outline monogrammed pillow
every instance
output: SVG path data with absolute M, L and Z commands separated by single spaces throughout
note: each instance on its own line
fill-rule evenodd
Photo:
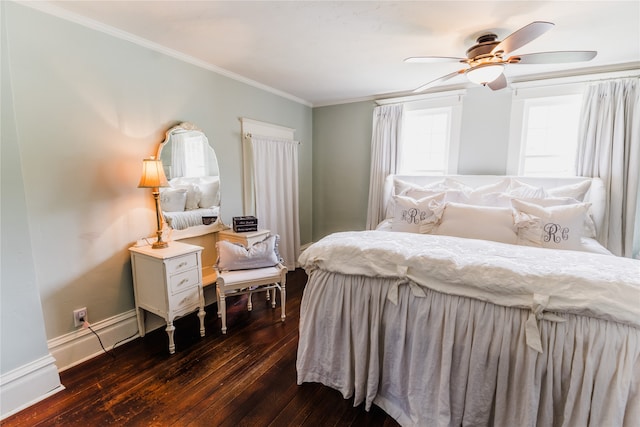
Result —
M 409 197 L 399 196 L 394 196 L 395 207 L 394 214 L 391 226 L 391 231 L 398 231 L 420 233 L 430 233 L 439 220 L 444 205 L 443 204 L 445 192 L 417 200 Z
M 534 246 L 560 249 L 581 250 L 581 239 L 584 235 L 584 226 L 590 205 L 589 203 L 582 203 L 545 207 L 515 199 L 511 202 L 516 211 L 516 224 L 518 231 L 518 244 L 529 246 Z

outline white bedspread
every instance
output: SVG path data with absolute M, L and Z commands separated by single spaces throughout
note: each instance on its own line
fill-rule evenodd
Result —
M 336 233 L 315 243 L 301 255 L 300 262 L 310 275 L 301 303 L 300 334 L 296 366 L 298 383 L 319 382 L 340 391 L 345 398 L 354 398 L 354 406 L 364 403 L 367 410 L 374 402 L 404 426 L 615 426 L 636 427 L 640 414 L 640 261 L 582 252 L 559 251 L 440 236 L 375 231 Z M 532 318 L 537 342 L 529 343 Z
M 620 257 L 564 250 L 554 250 L 445 236 L 379 231 L 338 232 L 322 239 L 300 255 L 300 264 L 308 271 L 318 268 L 328 271 L 346 274 L 400 279 L 398 285 L 408 278 L 418 284 L 447 294 L 465 296 L 509 307 L 531 308 L 540 319 L 540 310 L 588 315 L 640 327 L 640 261 Z M 397 288 L 393 288 L 389 296 L 393 302 Z M 420 295 L 420 290 L 415 286 L 414 294 Z

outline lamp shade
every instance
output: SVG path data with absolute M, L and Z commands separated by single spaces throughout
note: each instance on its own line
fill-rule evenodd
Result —
M 138 188 L 147 188 L 168 187 L 169 184 L 165 175 L 161 160 L 158 160 L 153 157 L 143 160 L 143 166 L 142 173 Z
M 488 63 L 486 64 L 480 64 L 466 71 L 466 75 L 469 80 L 474 83 L 478 84 L 485 85 L 495 80 L 503 73 L 504 64 Z

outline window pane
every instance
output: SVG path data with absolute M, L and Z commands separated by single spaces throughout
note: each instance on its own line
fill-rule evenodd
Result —
M 574 165 L 578 131 L 581 96 L 576 95 L 563 96 L 526 100 L 524 112 L 523 143 L 522 175 L 575 175 L 575 169 Z
M 411 111 L 405 112 L 400 173 L 408 174 L 419 173 L 444 174 L 447 168 L 450 124 L 451 118 L 451 108 L 438 108 L 432 109 Z

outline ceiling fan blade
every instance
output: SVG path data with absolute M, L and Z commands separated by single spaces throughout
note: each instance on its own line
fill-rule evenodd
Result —
M 494 54 L 500 51 L 507 53 L 511 52 L 521 47 L 537 38 L 552 28 L 553 28 L 554 24 L 549 22 L 539 21 L 534 21 L 511 34 L 492 49 L 491 53 Z
M 413 89 L 413 93 L 416 93 L 421 92 L 439 83 L 443 82 L 452 78 L 460 74 L 464 74 L 465 70 L 463 69 L 446 75 L 434 80 L 427 83 L 421 86 L 414 90 Z
M 508 58 L 506 62 L 517 64 L 546 64 L 557 63 L 580 62 L 592 60 L 597 55 L 597 51 L 554 51 L 552 52 L 544 52 L 520 55 L 513 56 Z
M 493 81 L 487 84 L 488 87 L 493 90 L 499 90 L 507 87 L 507 81 L 505 76 L 503 72 L 500 76 Z
M 428 56 L 424 57 L 410 57 L 405 59 L 404 62 L 411 63 L 430 63 L 451 62 L 463 62 L 467 60 L 467 58 L 448 57 L 432 56 Z

